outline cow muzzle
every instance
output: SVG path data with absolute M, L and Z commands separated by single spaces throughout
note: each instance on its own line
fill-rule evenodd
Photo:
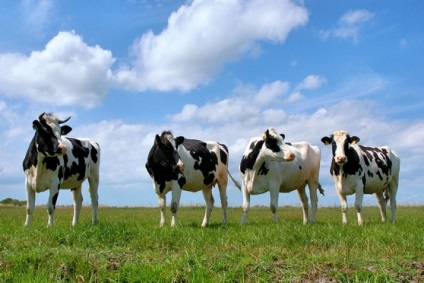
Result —
M 184 169 L 184 164 L 181 162 L 179 162 L 176 167 L 177 167 L 177 169 L 181 174 L 183 172 L 185 168 Z
M 345 156 L 336 156 L 335 158 L 335 162 L 340 165 L 342 165 L 346 163 L 347 161 L 347 157 Z
M 290 151 L 291 152 L 286 153 L 284 158 L 286 159 L 284 160 L 291 161 L 295 159 L 295 155 L 294 153 Z
M 56 152 L 59 155 L 63 155 L 67 154 L 67 147 L 65 145 L 61 144 L 60 143 Z

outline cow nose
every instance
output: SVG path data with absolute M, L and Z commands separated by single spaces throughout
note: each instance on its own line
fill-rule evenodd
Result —
M 347 159 L 347 157 L 345 156 L 337 156 L 336 158 L 336 162 L 342 164 L 346 163 Z
M 182 163 L 178 163 L 177 165 L 178 169 L 181 173 L 184 171 L 184 164 Z
M 65 155 L 67 152 L 67 147 L 62 144 L 59 144 L 58 148 L 56 153 L 61 155 Z
M 290 160 L 294 160 L 295 156 L 296 155 L 292 152 L 289 152 L 286 157 L 288 157 L 285 159 Z

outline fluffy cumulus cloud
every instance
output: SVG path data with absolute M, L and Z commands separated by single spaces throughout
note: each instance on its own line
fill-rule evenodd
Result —
M 306 8 L 297 5 L 288 0 L 249 0 L 245 1 L 237 0 L 228 1 L 212 0 L 213 1 L 195 0 L 181 7 L 169 17 L 167 27 L 160 34 L 155 34 L 151 31 L 144 34 L 134 43 L 132 49 L 134 61 L 132 66 L 123 66 L 116 74 L 116 79 L 122 86 L 140 91 L 151 89 L 165 91 L 176 89 L 183 91 L 188 91 L 200 84 L 208 83 L 215 74 L 228 62 L 235 59 L 242 54 L 251 53 L 257 53 L 257 42 L 263 40 L 277 42 L 283 42 L 291 30 L 307 23 L 308 15 Z
M 0 53 L 0 93 L 10 96 L 24 98 L 36 102 L 49 102 L 58 105 L 79 105 L 89 108 L 99 104 L 106 94 L 110 86 L 111 78 L 110 68 L 114 60 L 110 51 L 104 50 L 98 46 L 89 46 L 74 32 L 60 32 L 46 44 L 44 50 L 31 52 L 29 56 L 16 53 Z
M 257 90 L 251 87 L 239 86 L 229 97 L 216 102 L 210 102 L 200 106 L 189 104 L 185 105 L 179 113 L 168 116 L 168 119 L 173 122 L 199 121 L 201 123 L 208 123 L 221 124 L 229 122 L 238 123 L 245 125 L 249 125 L 256 124 L 260 121 L 273 121 L 274 115 L 281 118 L 285 116 L 284 111 L 270 108 L 270 105 L 284 104 L 289 102 L 287 95 L 290 88 L 289 83 L 278 80 L 264 85 Z
M 375 17 L 374 13 L 362 9 L 360 10 L 353 10 L 349 11 L 340 17 L 337 27 L 327 30 L 322 30 L 319 34 L 323 39 L 327 39 L 329 37 L 336 37 L 346 39 L 353 39 L 354 41 L 358 40 L 359 33 L 361 29 L 366 23 L 371 21 Z

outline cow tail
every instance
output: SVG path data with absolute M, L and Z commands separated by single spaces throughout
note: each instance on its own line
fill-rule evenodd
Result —
M 241 190 L 241 186 L 239 182 L 233 178 L 234 177 L 230 174 L 229 170 L 228 172 L 227 170 L 228 174 L 236 187 L 240 190 Z
M 324 190 L 321 185 L 322 184 L 318 183 L 318 189 L 320 193 L 324 196 Z

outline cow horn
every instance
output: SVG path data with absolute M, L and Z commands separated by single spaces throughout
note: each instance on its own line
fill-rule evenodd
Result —
M 71 117 L 70 115 L 67 119 L 63 120 L 59 120 L 58 123 L 61 124 L 66 123 Z
M 41 114 L 40 114 L 38 118 L 40 119 L 38 120 L 41 120 L 43 115 L 46 113 L 44 112 Z

